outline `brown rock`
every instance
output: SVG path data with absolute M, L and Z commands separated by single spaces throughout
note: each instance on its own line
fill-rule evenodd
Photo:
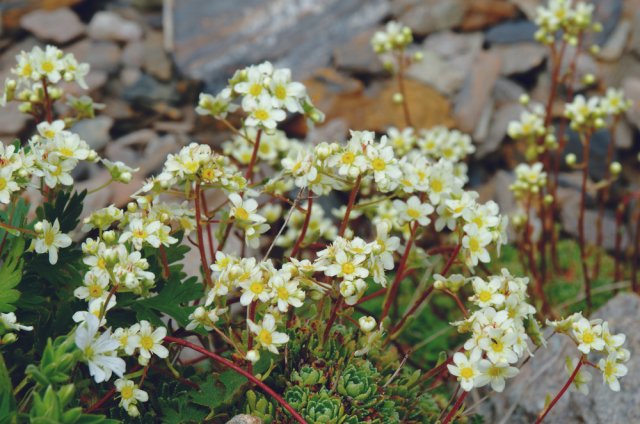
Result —
M 627 20 L 623 20 L 618 25 L 610 36 L 605 44 L 601 49 L 597 56 L 600 59 L 606 61 L 615 61 L 619 60 L 623 53 L 631 30 L 631 23 Z
M 172 75 L 172 63 L 164 49 L 163 40 L 163 36 L 161 32 L 155 31 L 148 34 L 143 43 L 143 47 L 142 66 L 145 71 L 159 80 L 165 81 L 170 79 Z
M 640 78 L 629 77 L 623 81 L 622 88 L 625 94 L 628 98 L 634 102 L 634 104 L 626 113 L 627 118 L 636 128 L 640 128 Z
M 23 16 L 20 21 L 22 28 L 32 33 L 38 38 L 42 40 L 63 44 L 81 36 L 85 31 L 85 26 L 71 9 L 65 7 L 49 11 L 45 10 L 36 10 Z
M 506 0 L 474 0 L 468 2 L 467 10 L 460 26 L 463 31 L 473 31 L 485 28 L 503 20 L 514 18 L 518 12 L 517 7 L 513 4 Z
M 404 127 L 405 123 L 402 106 L 393 102 L 392 96 L 399 91 L 395 80 L 388 80 L 381 83 L 373 84 L 365 93 L 359 81 L 351 80 L 330 70 L 324 70 L 320 74 L 306 82 L 309 93 L 311 97 L 320 109 L 326 113 L 328 121 L 334 118 L 344 118 L 348 123 L 350 129 L 359 130 L 385 131 L 388 126 Z M 413 125 L 418 128 L 428 128 L 437 124 L 451 126 L 453 122 L 451 115 L 451 107 L 449 101 L 432 88 L 419 82 L 411 80 L 405 80 L 405 88 Z
M 32 118 L 30 115 L 22 113 L 18 110 L 18 104 L 15 102 L 6 104 L 8 105 L 0 110 L 0 134 L 13 135 L 17 135 L 24 130 L 27 124 Z M 4 141 L 7 142 L 13 141 L 5 139 Z
M 111 73 L 117 70 L 120 65 L 121 50 L 119 46 L 115 43 L 107 41 L 93 42 L 87 39 L 78 42 L 69 47 L 66 51 L 73 53 L 79 62 L 85 62 L 90 64 L 92 70 L 100 70 Z
M 470 3 L 463 0 L 402 0 L 394 3 L 394 13 L 402 23 L 410 27 L 415 35 L 422 36 L 438 31 L 444 30 L 456 27 L 461 23 L 467 10 L 467 4 Z
M 113 12 L 107 11 L 100 11 L 95 14 L 90 22 L 87 30 L 90 37 L 96 40 L 101 40 L 127 42 L 138 40 L 142 38 L 143 31 L 139 24 L 133 21 L 128 20 Z
M 546 57 L 547 53 L 547 48 L 539 44 L 529 43 L 519 43 L 515 44 L 496 45 L 490 50 L 496 52 L 500 55 L 502 65 L 501 74 L 508 76 L 526 72 L 540 65 Z
M 497 79 L 500 74 L 501 68 L 501 63 L 500 56 L 496 53 L 489 51 L 484 51 L 477 55 L 473 68 L 473 72 L 470 74 L 465 82 L 461 92 L 456 96 L 454 113 L 458 126 L 462 131 L 472 133 L 475 129 L 481 117 L 483 109 L 487 103 L 490 97 Z

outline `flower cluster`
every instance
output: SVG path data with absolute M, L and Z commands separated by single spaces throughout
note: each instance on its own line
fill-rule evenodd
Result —
M 595 31 L 600 30 L 601 26 L 592 22 L 592 17 L 595 5 L 583 2 L 574 2 L 570 0 L 550 0 L 547 6 L 538 6 L 536 16 L 536 24 L 540 27 L 535 35 L 535 39 L 541 43 L 546 44 L 552 44 L 556 39 L 557 32 L 561 31 L 566 41 L 572 45 L 576 45 L 580 34 L 591 27 Z
M 526 301 L 528 279 L 514 277 L 504 268 L 501 275 L 490 277 L 487 281 L 479 277 L 468 278 L 475 294 L 468 299 L 478 308 L 469 317 L 461 321 L 453 323 L 461 333 L 471 333 L 471 337 L 464 343 L 464 352 L 456 352 L 453 357 L 453 364 L 448 365 L 449 372 L 456 377 L 465 391 L 470 391 L 474 388 L 490 384 L 493 390 L 500 392 L 504 389 L 506 379 L 514 377 L 519 371 L 514 365 L 528 352 L 527 341 L 529 337 L 525 330 L 525 321 L 533 318 L 536 309 Z
M 388 53 L 394 51 L 403 51 L 413 40 L 412 30 L 407 26 L 395 21 L 389 21 L 386 25 L 383 31 L 377 31 L 371 39 L 371 44 L 374 51 L 378 54 Z
M 516 199 L 521 199 L 533 194 L 537 194 L 546 186 L 547 180 L 546 172 L 543 171 L 543 163 L 537 162 L 531 165 L 523 163 L 519 164 L 515 169 L 516 181 L 510 186 L 510 190 L 513 192 Z
M 268 61 L 261 64 L 252 66 L 237 71 L 229 81 L 229 85 L 215 96 L 203 92 L 200 96 L 199 102 L 196 112 L 202 115 L 210 115 L 218 119 L 225 119 L 229 112 L 234 112 L 241 108 L 246 115 L 243 126 L 273 132 L 278 124 L 286 118 L 286 112 L 306 114 L 313 122 L 321 122 L 324 118 L 321 112 L 314 107 L 303 84 L 292 80 L 290 70 L 286 68 L 277 69 Z M 235 99 L 240 99 L 240 105 L 232 103 Z
M 567 318 L 555 321 L 547 321 L 547 324 L 557 332 L 569 336 L 583 356 L 578 361 L 586 361 L 585 356 L 593 352 L 598 352 L 604 355 L 597 364 L 597 368 L 603 373 L 603 382 L 608 385 L 612 391 L 620 391 L 619 378 L 627 375 L 627 368 L 624 364 L 630 359 L 630 351 L 623 347 L 626 338 L 625 334 L 611 334 L 608 322 L 598 319 L 590 320 L 584 317 L 579 312 L 571 315 Z M 592 379 L 587 371 L 581 369 L 572 384 L 575 389 L 583 393 L 588 394 L 588 384 Z M 572 359 L 567 358 L 567 371 L 570 375 L 575 369 Z

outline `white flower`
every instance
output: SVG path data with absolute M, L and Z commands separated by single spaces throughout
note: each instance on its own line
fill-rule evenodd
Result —
M 6 328 L 10 330 L 25 331 L 32 331 L 34 327 L 22 325 L 17 322 L 17 318 L 14 312 L 10 312 L 8 313 L 0 313 L 0 324 Z
M 58 259 L 58 249 L 68 247 L 71 243 L 71 238 L 67 235 L 60 232 L 60 226 L 57 218 L 52 225 L 47 219 L 40 222 L 36 225 L 37 238 L 31 243 L 36 252 L 40 254 L 48 252 L 50 264 L 56 264 Z
M 65 81 L 70 81 L 75 80 L 82 89 L 89 89 L 85 81 L 84 77 L 89 73 L 90 67 L 89 63 L 78 63 L 75 57 L 72 53 L 69 53 L 64 56 L 63 60 L 64 64 L 64 77 Z
M 121 377 L 127 368 L 124 360 L 116 356 L 115 353 L 118 348 L 118 342 L 112 339 L 109 328 L 97 337 L 99 325 L 98 319 L 94 316 L 89 314 L 84 322 L 77 328 L 75 336 L 75 343 L 82 352 L 85 359 L 88 363 L 90 374 L 97 383 L 108 381 L 113 373 Z
M 492 237 L 490 233 L 484 230 L 479 230 L 477 225 L 475 223 L 471 224 L 468 224 L 464 226 L 465 235 L 462 240 L 462 244 L 468 253 L 469 255 L 469 262 L 474 266 L 478 265 L 478 261 L 486 263 L 490 262 L 490 255 L 485 247 L 491 243 Z
M 578 343 L 578 349 L 585 354 L 589 354 L 592 349 L 598 351 L 604 350 L 605 343 L 601 336 L 602 334 L 602 325 L 593 325 L 587 318 L 582 318 L 573 324 L 573 333 Z
M 266 314 L 260 324 L 256 324 L 251 320 L 247 320 L 250 331 L 256 335 L 256 341 L 258 345 L 278 355 L 277 347 L 288 342 L 290 337 L 284 333 L 277 332 L 275 318 L 270 314 Z
M 54 188 L 59 184 L 67 186 L 72 185 L 74 181 L 70 173 L 77 166 L 77 160 L 73 159 L 67 159 L 63 158 L 58 155 L 53 154 L 48 156 L 46 161 L 42 162 L 40 165 L 40 169 L 35 170 L 33 173 L 44 178 L 46 185 L 50 188 Z
M 286 114 L 283 110 L 273 107 L 272 97 L 267 94 L 263 94 L 258 98 L 256 102 L 251 104 L 247 110 L 249 114 L 245 120 L 245 125 L 249 127 L 254 127 L 259 126 L 269 130 L 274 130 L 276 127 L 278 122 L 282 121 L 286 118 Z
M 226 312 L 228 308 L 215 308 L 208 310 L 201 306 L 198 306 L 189 316 L 190 323 L 186 326 L 186 330 L 192 330 L 198 327 L 198 326 L 202 326 L 205 330 L 210 331 L 215 327 L 215 323 L 219 320 L 220 315 Z
M 162 223 L 158 221 L 153 221 L 149 223 L 145 223 L 142 219 L 134 219 L 129 224 L 127 230 L 122 233 L 119 239 L 119 243 L 123 243 L 130 240 L 136 250 L 140 250 L 145 242 L 157 249 L 160 245 L 160 240 L 156 234 L 162 225 Z
M 136 335 L 140 329 L 140 324 L 137 323 L 127 328 L 118 328 L 112 333 L 112 338 L 118 342 L 119 348 L 127 354 L 127 355 L 132 356 L 134 352 L 137 347 L 134 340 L 132 336 Z
M 601 359 L 598 364 L 598 368 L 603 372 L 603 379 L 605 383 L 609 385 L 610 389 L 614 391 L 620 391 L 620 386 L 618 378 L 626 375 L 628 371 L 626 366 L 617 362 L 617 357 L 615 353 L 611 353 L 606 359 Z
M 571 389 L 580 392 L 586 396 L 589 392 L 589 384 L 592 379 L 592 375 L 586 371 L 584 367 L 581 368 L 576 375 L 571 385 Z M 571 357 L 567 356 L 565 360 L 565 369 L 568 375 L 571 376 L 575 370 L 576 364 L 574 364 Z
M 288 280 L 282 276 L 275 276 L 269 281 L 273 294 L 273 299 L 276 301 L 278 309 L 282 312 L 287 312 L 290 305 L 297 308 L 302 306 L 305 295 L 304 291 L 298 287 L 298 282 L 294 280 Z
M 478 306 L 482 308 L 489 306 L 499 306 L 503 304 L 505 299 L 505 296 L 499 292 L 501 286 L 499 280 L 491 279 L 488 283 L 479 277 L 473 277 L 472 284 L 475 294 L 473 298 L 475 302 L 477 302 Z
M 39 134 L 43 137 L 49 140 L 53 140 L 56 136 L 64 131 L 65 127 L 65 122 L 62 120 L 55 120 L 50 123 L 46 121 L 39 123 L 36 127 Z
M 359 278 L 365 278 L 369 275 L 369 271 L 361 265 L 366 259 L 366 255 L 348 255 L 342 250 L 336 251 L 335 262 L 327 267 L 324 271 L 325 275 L 330 276 L 335 276 L 349 280 L 353 280 Z
M 447 367 L 451 375 L 456 376 L 463 390 L 470 391 L 474 388 L 475 382 L 480 374 L 478 367 L 479 365 L 480 355 L 479 351 L 475 350 L 471 352 L 470 357 L 461 352 L 456 352 L 453 357 L 453 364 L 448 364 Z
M 367 147 L 366 156 L 369 161 L 369 166 L 373 171 L 376 184 L 378 184 L 381 189 L 386 191 L 389 189 L 395 188 L 398 184 L 398 180 L 403 175 L 397 165 L 397 161 L 394 155 L 393 148 L 390 146 L 385 146 L 387 139 L 384 135 L 381 140 L 380 146 L 376 146 L 372 145 Z
M 271 79 L 270 87 L 273 103 L 275 107 L 284 107 L 290 112 L 302 112 L 303 110 L 298 99 L 304 98 L 306 94 L 306 90 L 303 84 L 291 81 L 291 73 L 290 69 L 284 68 L 275 70 Z
M 519 372 L 518 368 L 513 367 L 505 363 L 499 363 L 495 364 L 485 359 L 479 360 L 479 370 L 481 374 L 476 378 L 476 386 L 480 387 L 490 383 L 492 389 L 498 392 L 503 392 L 505 385 L 505 379 L 514 377 Z
M 119 406 L 123 407 L 127 411 L 130 416 L 135 417 L 139 415 L 138 407 L 136 406 L 138 402 L 147 402 L 149 398 L 148 393 L 138 388 L 138 386 L 132 381 L 124 378 L 115 380 L 115 388 L 120 394 L 120 399 Z
M 162 344 L 163 340 L 166 335 L 167 331 L 165 327 L 159 327 L 154 330 L 148 321 L 142 320 L 140 323 L 140 331 L 135 335 L 131 336 L 131 341 L 139 350 L 141 357 L 147 360 L 151 358 L 151 352 L 161 358 L 166 358 L 170 352 Z
M 41 75 L 46 77 L 53 84 L 59 82 L 62 77 L 61 72 L 64 68 L 64 64 L 62 60 L 62 53 L 56 46 L 47 45 L 43 52 L 37 45 L 32 51 L 35 61 L 35 68 Z
M 244 199 L 236 193 L 230 193 L 229 198 L 232 205 L 230 212 L 230 217 L 234 217 L 237 221 L 244 222 L 252 222 L 261 223 L 266 221 L 265 218 L 256 213 L 258 205 L 254 199 Z
M 20 190 L 19 186 L 13 179 L 13 173 L 11 167 L 7 167 L 3 168 L 0 168 L 0 203 L 9 204 L 11 201 L 11 196 L 13 192 Z
M 267 302 L 271 299 L 273 295 L 272 291 L 268 288 L 267 283 L 262 277 L 262 276 L 258 274 L 254 278 L 240 282 L 239 287 L 243 289 L 243 294 L 241 295 L 240 302 L 243 306 L 247 306 L 256 300 L 260 300 L 262 302 Z
M 107 288 L 109 284 L 109 279 L 108 274 L 91 269 L 84 275 L 83 285 L 74 290 L 74 296 L 80 299 L 85 299 L 88 301 L 95 299 L 105 298 L 108 294 Z
M 434 210 L 433 206 L 427 203 L 422 203 L 417 196 L 412 196 L 405 202 L 398 200 L 394 200 L 393 205 L 403 222 L 408 222 L 417 221 L 422 226 L 427 226 L 431 221 L 429 216 Z

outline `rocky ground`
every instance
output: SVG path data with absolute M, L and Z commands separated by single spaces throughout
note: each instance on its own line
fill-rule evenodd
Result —
M 471 162 L 471 184 L 487 199 L 495 199 L 506 213 L 516 208 L 507 186 L 513 181 L 512 168 L 522 160 L 522 148 L 506 137 L 507 124 L 523 111 L 517 99 L 525 92 L 534 100 L 546 101 L 549 86 L 548 51 L 533 42 L 533 15 L 540 0 L 102 0 L 14 0 L 0 3 L 0 82 L 7 76 L 18 51 L 52 42 L 92 65 L 88 81 L 91 96 L 105 106 L 97 118 L 78 124 L 74 130 L 107 158 L 141 168 L 131 185 L 114 185 L 91 196 L 87 211 L 109 204 L 123 205 L 145 177 L 160 168 L 167 154 L 192 141 L 217 145 L 229 135 L 212 120 L 199 118 L 193 110 L 200 90 L 215 92 L 236 68 L 264 60 L 292 68 L 294 77 L 306 83 L 315 104 L 328 115 L 326 123 L 312 130 L 296 119 L 285 124 L 291 135 L 315 140 L 344 138 L 349 128 L 384 131 L 389 125 L 402 126 L 401 109 L 390 100 L 397 88 L 369 46 L 370 36 L 389 19 L 398 19 L 412 27 L 415 35 L 414 52 L 422 52 L 424 60 L 408 68 L 407 95 L 416 126 L 427 128 L 439 123 L 471 133 L 478 149 Z M 617 158 L 624 164 L 623 184 L 639 187 L 640 175 L 637 159 L 640 118 L 640 0 L 594 0 L 604 31 L 589 41 L 602 47 L 597 59 L 582 53 L 577 64 L 578 74 L 594 73 L 607 86 L 622 87 L 635 104 L 617 128 Z M 577 178 L 572 172 L 563 172 L 561 193 L 563 226 L 566 232 L 576 234 Z M 12 106 L 0 112 L 0 140 L 25 139 L 31 133 L 29 118 Z M 604 172 L 603 156 L 611 137 L 602 131 L 592 141 L 591 175 L 596 181 Z M 96 164 L 78 170 L 78 189 L 100 186 L 109 175 Z M 555 422 L 595 422 L 609 413 L 582 416 L 580 400 L 562 407 L 576 420 Z M 605 220 L 605 247 L 613 247 L 614 205 L 619 199 L 614 196 Z M 518 406 L 530 401 L 531 411 L 538 410 L 544 394 L 512 391 L 509 396 L 519 396 Z M 638 298 L 620 297 L 613 301 L 622 304 L 638 323 Z M 588 211 L 587 228 L 594 229 L 595 212 Z M 568 150 L 581 153 L 577 139 Z M 560 102 L 552 108 L 559 115 L 563 109 Z M 601 411 L 595 403 L 583 407 Z M 614 306 L 604 311 L 622 312 Z M 624 384 L 637 385 L 631 377 Z M 81 94 L 73 87 L 68 88 L 72 94 Z M 496 408 L 497 417 L 507 413 Z

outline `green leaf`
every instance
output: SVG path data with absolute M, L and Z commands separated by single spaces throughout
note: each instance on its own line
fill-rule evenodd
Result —
M 190 392 L 190 397 L 194 403 L 211 408 L 212 411 L 223 405 L 228 404 L 239 394 L 244 391 L 240 390 L 247 381 L 247 378 L 231 370 L 229 370 L 217 375 L 215 375 L 202 384 L 199 391 Z
M 6 367 L 3 356 L 0 353 L 0 423 L 4 423 L 4 417 L 8 418 L 6 422 L 11 422 L 11 416 L 15 414 L 16 410 L 15 411 L 16 403 L 13 394 L 13 389 L 9 373 Z
M 164 284 L 156 296 L 150 298 L 139 300 L 134 300 L 130 306 L 136 313 L 139 320 L 144 319 L 148 320 L 156 325 L 164 325 L 156 312 L 167 314 L 176 320 L 180 326 L 185 326 L 189 321 L 188 316 L 196 308 L 188 305 L 189 302 L 202 297 L 202 285 L 198 284 L 196 276 L 186 279 L 182 284 L 178 281 L 171 281 Z
M 22 258 L 25 243 L 24 239 L 15 239 L 12 248 L 0 269 L 0 312 L 13 312 L 16 308 L 12 305 L 20 298 L 20 292 L 14 289 L 20 282 L 22 278 L 22 268 L 24 262 Z

